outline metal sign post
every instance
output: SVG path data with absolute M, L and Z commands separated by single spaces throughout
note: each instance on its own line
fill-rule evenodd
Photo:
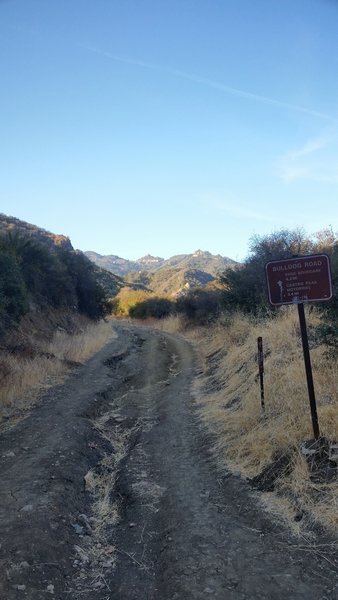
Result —
M 268 262 L 265 267 L 269 302 L 274 306 L 279 306 L 287 304 L 297 304 L 299 317 L 304 359 L 313 429 L 315 439 L 319 439 L 320 435 L 312 371 L 305 316 L 304 307 L 304 302 L 311 302 L 327 301 L 332 298 L 332 282 L 329 257 L 325 254 L 318 254 Z
M 257 340 L 258 351 L 257 358 L 259 369 L 260 388 L 261 398 L 261 404 L 262 412 L 265 412 L 265 407 L 264 386 L 264 369 L 263 344 L 262 337 L 258 337 Z
M 298 310 L 302 342 L 303 351 L 307 383 L 311 414 L 314 436 L 317 440 L 320 436 L 319 426 L 316 403 L 314 387 L 313 381 L 312 370 L 306 324 L 304 307 L 304 303 L 298 303 Z

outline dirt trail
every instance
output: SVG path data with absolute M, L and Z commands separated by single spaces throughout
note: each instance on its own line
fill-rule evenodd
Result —
M 219 600 L 278 599 L 334 600 L 338 598 L 337 570 L 327 558 L 301 548 L 287 531 L 267 517 L 257 506 L 256 498 L 245 482 L 229 474 L 216 471 L 210 451 L 210 441 L 199 424 L 190 390 L 195 368 L 193 352 L 188 343 L 178 337 L 122 323 L 114 326 L 118 336 L 62 385 L 50 390 L 28 417 L 13 429 L 0 434 L 1 480 L 0 505 L 0 597 L 4 600 L 28 599 L 87 600 L 194 600 L 211 597 Z M 96 478 L 111 479 L 112 489 L 106 498 L 119 514 L 117 524 L 108 522 L 100 543 L 94 535 L 95 519 L 92 496 L 85 485 L 85 477 L 90 469 Z M 104 425 L 107 435 L 103 437 L 93 425 L 94 419 Z

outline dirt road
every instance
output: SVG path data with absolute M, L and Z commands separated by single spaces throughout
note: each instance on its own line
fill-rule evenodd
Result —
M 333 600 L 338 598 L 336 558 L 302 544 L 260 510 L 256 497 L 245 482 L 230 474 L 217 472 L 210 451 L 210 441 L 199 423 L 190 390 L 196 367 L 192 349 L 183 339 L 149 329 L 122 323 L 114 326 L 116 336 L 106 347 L 70 377 L 64 384 L 49 390 L 28 417 L 14 428 L 0 433 L 1 481 L 0 506 L 0 597 L 4 600 L 28 599 L 87 600 L 196 600 L 210 597 L 218 600 L 273 599 Z

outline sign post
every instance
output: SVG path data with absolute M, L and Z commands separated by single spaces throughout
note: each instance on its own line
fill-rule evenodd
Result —
M 307 383 L 311 414 L 314 436 L 317 440 L 320 436 L 316 402 L 315 395 L 312 372 L 312 369 L 310 355 L 308 340 L 306 323 L 304 307 L 304 303 L 298 303 L 298 310 L 302 342 L 303 351 Z
M 260 387 L 261 397 L 261 405 L 262 410 L 263 414 L 265 411 L 265 407 L 264 386 L 264 364 L 263 345 L 263 341 L 261 336 L 257 338 L 257 343 L 258 349 L 257 358 L 259 370 Z
M 267 286 L 269 302 L 274 306 L 279 306 L 287 304 L 297 304 L 299 317 L 306 376 L 313 428 L 315 440 L 319 438 L 320 434 L 313 381 L 310 355 L 304 308 L 304 302 L 314 302 L 327 301 L 332 298 L 332 282 L 329 258 L 326 254 L 316 254 L 275 261 L 270 261 L 265 265 Z

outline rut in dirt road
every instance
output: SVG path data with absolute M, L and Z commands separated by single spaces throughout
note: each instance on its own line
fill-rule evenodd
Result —
M 49 392 L 28 418 L 13 429 L 0 435 L 0 454 L 4 457 L 0 472 L 3 487 L 0 496 L 1 556 L 1 598 L 38 600 L 53 597 L 59 600 L 198 600 L 210 597 L 218 600 L 281 599 L 332 600 L 338 598 L 337 575 L 332 563 L 300 549 L 289 533 L 270 519 L 257 507 L 257 498 L 243 481 L 227 473 L 219 473 L 214 466 L 210 442 L 199 421 L 191 391 L 196 368 L 192 347 L 181 338 L 142 327 L 114 323 L 117 337 L 64 384 Z M 101 482 L 108 482 L 111 489 L 102 487 Z M 99 491 L 104 501 L 96 502 Z

